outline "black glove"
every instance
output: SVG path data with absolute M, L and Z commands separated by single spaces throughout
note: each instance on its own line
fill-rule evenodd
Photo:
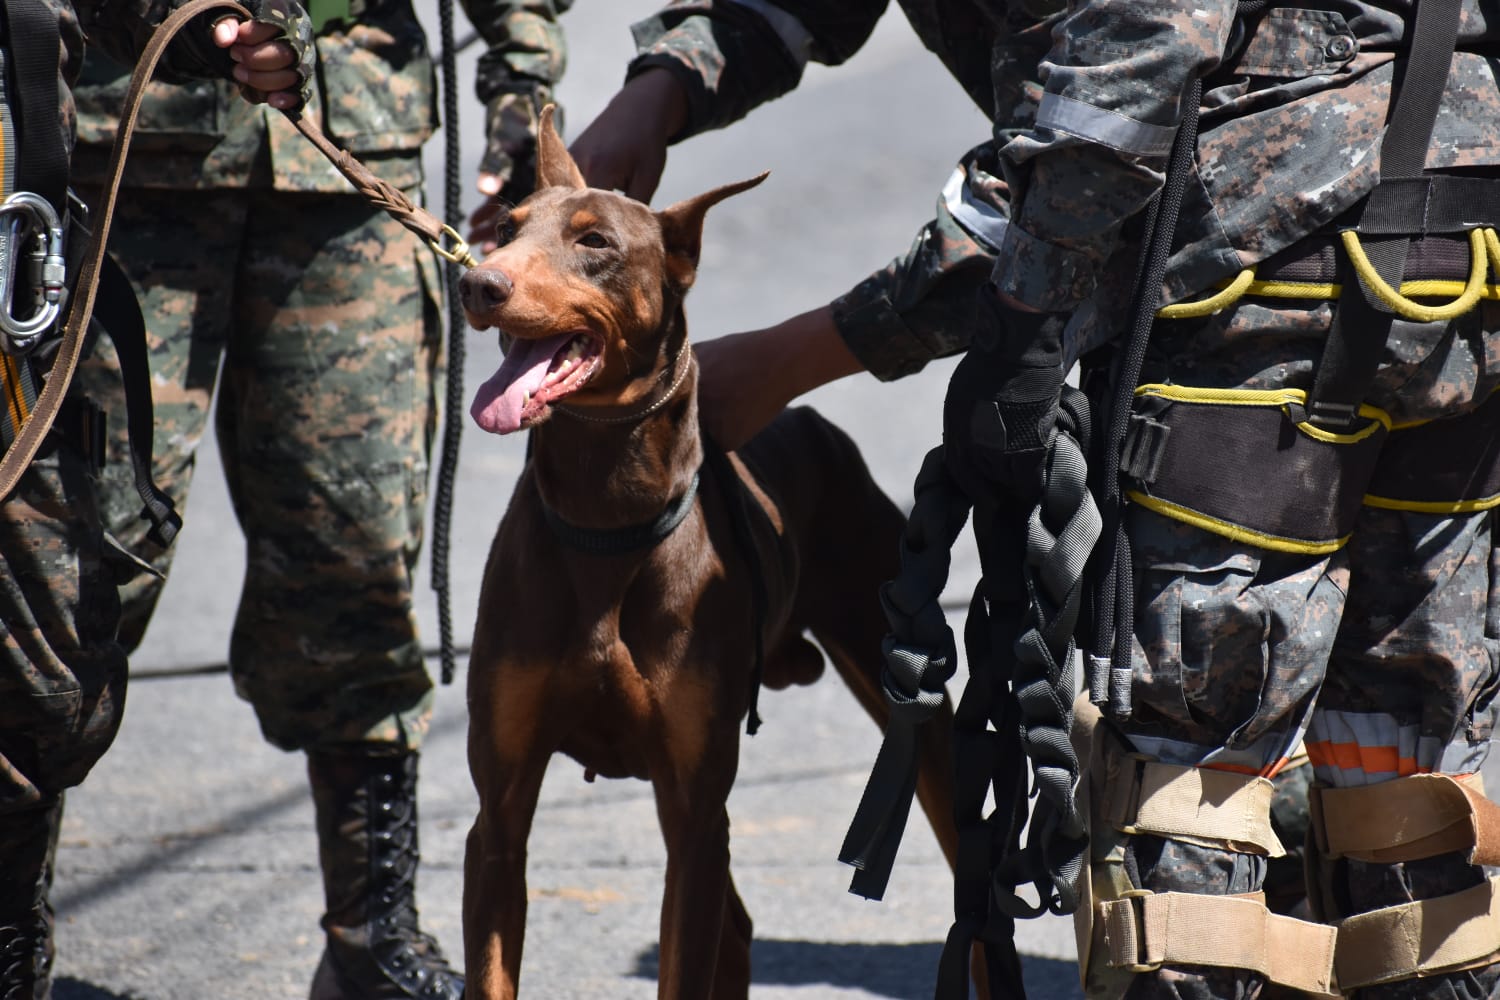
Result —
M 179 33 L 164 55 L 159 77 L 171 81 L 219 78 L 233 79 L 234 63 L 227 50 L 216 45 L 212 36 L 213 25 L 233 13 L 224 8 L 208 9 Z M 273 24 L 280 29 L 279 39 L 291 46 L 296 57 L 295 69 L 299 78 L 299 102 L 289 113 L 298 113 L 311 97 L 310 88 L 315 69 L 316 54 L 310 17 L 298 0 L 238 0 L 250 13 L 252 22 Z M 242 86 L 242 91 L 251 101 L 263 101 L 265 95 L 251 88 Z
M 1063 314 L 1021 312 L 1007 306 L 997 297 L 993 285 L 987 284 L 979 292 L 976 329 L 969 350 L 952 374 L 944 404 L 944 446 L 950 472 L 976 506 L 999 498 L 1030 504 L 1041 494 L 1044 462 L 1057 420 L 1059 396 L 1063 387 L 1062 348 Z

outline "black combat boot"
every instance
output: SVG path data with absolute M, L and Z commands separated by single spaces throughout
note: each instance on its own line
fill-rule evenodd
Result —
M 434 939 L 419 929 L 414 885 L 419 860 L 416 798 L 417 752 L 371 752 L 352 747 L 348 752 L 309 751 L 308 767 L 315 806 L 327 911 L 322 921 L 327 943 L 311 987 L 310 1000 L 385 1000 L 390 997 L 459 1000 L 463 992 L 464 978 L 452 969 Z
M 60 798 L 28 810 L 0 815 L 0 1000 L 48 1000 L 51 995 L 51 972 L 53 961 L 53 913 L 48 897 L 52 882 L 62 803 Z

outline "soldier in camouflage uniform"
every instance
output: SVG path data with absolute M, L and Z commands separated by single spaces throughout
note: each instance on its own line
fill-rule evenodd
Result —
M 1130 718 L 1102 741 L 1096 775 L 1124 773 L 1122 761 L 1254 805 L 1230 822 L 1199 815 L 1096 821 L 1091 916 L 1114 921 L 1088 930 L 1087 989 L 1098 997 L 1252 997 L 1277 981 L 1374 997 L 1500 997 L 1500 927 L 1495 926 L 1496 889 L 1477 860 L 1493 864 L 1494 807 L 1469 781 L 1488 755 L 1499 683 L 1490 500 L 1439 503 L 1427 508 L 1360 505 L 1349 540 L 1317 552 L 1171 512 L 1144 491 L 1125 510 L 1135 561 Z M 891 378 L 967 343 L 1056 335 L 1065 365 L 1119 342 L 1141 252 L 1142 218 L 1158 192 L 1189 79 L 1205 75 L 1197 155 L 1164 284 L 1164 302 L 1182 302 L 1259 265 L 1267 274 L 1324 252 L 1329 225 L 1367 196 L 1379 177 L 1382 134 L 1410 9 L 1401 3 L 1276 11 L 1246 33 L 1232 3 L 1146 5 L 1133 0 L 1083 0 L 1045 22 L 1038 87 L 1016 46 L 1030 31 L 1000 4 L 903 0 L 911 24 L 997 122 L 988 182 L 971 172 L 968 193 L 993 222 L 994 262 L 972 320 L 937 338 L 916 333 L 899 291 L 956 269 L 969 256 L 961 241 L 924 247 L 833 305 L 772 328 L 699 346 L 706 415 L 729 445 L 745 438 L 792 396 L 862 368 Z M 807 58 L 835 64 L 857 48 L 885 5 L 782 0 L 682 0 L 636 28 L 641 52 L 621 93 L 572 150 L 593 184 L 614 186 L 672 142 L 726 123 L 795 85 Z M 1310 291 L 1304 299 L 1245 298 L 1209 314 L 1157 322 L 1141 379 L 1198 393 L 1310 391 L 1335 305 Z M 1452 428 L 1448 441 L 1486 432 L 1464 425 L 1497 386 L 1500 310 L 1489 300 L 1451 319 L 1397 319 L 1365 398 L 1396 428 Z M 1495 177 L 1500 166 L 1500 84 L 1482 52 L 1497 30 L 1467 2 L 1426 168 Z M 1255 915 L 1276 840 L 1270 783 L 1304 736 L 1321 810 L 1313 819 L 1312 908 L 1320 921 L 1340 924 L 1339 943 L 1320 925 Z M 988 348 L 965 357 L 948 404 L 957 429 L 994 397 L 963 395 L 995 361 Z M 1146 961 L 1123 943 L 1144 940 L 1135 921 L 1175 906 L 1194 915 L 1148 933 L 1169 959 Z M 1408 826 L 1440 814 L 1460 832 L 1412 844 Z M 1259 933 L 1278 941 L 1252 959 L 1237 945 Z M 1328 493 L 1297 497 L 1309 514 L 1329 505 Z M 1201 945 L 1182 933 L 1205 925 L 1217 932 Z M 1250 453 L 1274 442 L 1236 441 Z M 631 193 L 649 197 L 653 176 Z
M 306 753 L 324 874 L 326 949 L 313 980 L 312 999 L 461 995 L 463 980 L 416 921 L 417 767 L 434 697 L 413 614 L 413 574 L 422 536 L 440 359 L 442 278 L 432 250 L 361 195 L 283 117 L 236 101 L 228 87 L 210 81 L 181 85 L 152 83 L 139 120 L 110 247 L 140 295 L 148 325 L 155 409 L 154 470 L 158 483 L 183 509 L 212 404 L 226 479 L 246 544 L 246 574 L 228 651 L 235 691 L 251 703 L 270 743 Z M 437 127 L 433 68 L 425 35 L 409 0 L 313 0 L 317 71 L 309 113 L 333 141 L 419 204 L 422 197 L 421 147 Z M 151 564 L 122 581 L 122 642 L 128 651 L 139 644 L 161 593 L 172 553 L 151 553 L 125 454 L 123 402 L 114 352 L 102 341 L 82 374 L 83 386 L 115 416 L 103 498 L 107 525 L 125 549 Z M 102 180 L 127 75 L 120 65 L 91 53 L 79 86 L 78 181 Z M 515 4 L 472 0 L 467 11 L 486 38 L 501 40 Z
M 50 886 L 64 791 L 81 782 L 112 741 L 119 724 L 127 678 L 126 655 L 115 638 L 120 613 L 92 475 L 95 456 L 87 455 L 80 437 L 64 432 L 77 396 L 74 391 L 53 430 L 11 494 L 0 500 L 0 711 L 0 997 L 47 1000 L 53 956 Z M 72 147 L 74 112 L 70 85 L 78 74 L 86 29 L 91 42 L 132 60 L 151 30 L 177 5 L 166 0 L 75 0 L 7 0 L 7 15 L 19 21 L 23 4 L 56 31 L 56 80 L 65 155 Z M 294 4 L 254 4 L 259 16 L 280 15 L 283 20 L 236 27 L 231 22 L 213 30 L 218 46 L 238 45 L 241 81 L 267 92 L 274 106 L 291 108 L 305 97 L 296 67 L 309 44 L 303 11 Z M 178 78 L 222 78 L 235 65 L 217 55 L 206 25 L 189 26 L 168 50 L 159 72 Z M 26 157 L 26 132 L 14 148 L 8 116 L 5 165 L 14 171 L 17 156 Z M 10 36 L 0 26 L 0 55 L 6 68 L 14 65 Z M 17 94 L 18 81 L 11 75 L 3 83 L 8 94 Z M 281 40 L 285 23 L 292 25 L 291 46 Z M 7 356 L 7 365 L 41 362 Z
M 566 68 L 567 45 L 557 18 L 571 8 L 573 0 L 500 0 L 479 11 L 475 2 L 466 3 L 471 20 L 478 22 L 489 49 L 477 61 L 475 92 L 485 108 L 487 144 L 475 186 L 485 198 L 469 218 L 470 240 L 482 254 L 494 249 L 493 226 L 500 203 L 516 204 L 532 192 L 535 178 L 537 132 L 541 108 L 554 101 L 555 90 Z M 553 120 L 560 133 L 563 129 L 562 108 L 558 107 Z

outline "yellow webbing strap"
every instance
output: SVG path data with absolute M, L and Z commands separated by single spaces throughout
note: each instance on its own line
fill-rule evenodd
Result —
M 1227 967 L 1255 971 L 1272 981 L 1308 994 L 1337 996 L 1333 975 L 1337 930 L 1333 927 L 1274 914 L 1255 898 L 1203 895 L 1173 892 L 1153 893 L 1138 890 L 1122 899 L 1098 903 L 1098 918 L 1103 927 L 1103 955 L 1110 966 L 1134 972 L 1154 971 L 1164 965 Z
M 1386 864 L 1420 859 L 1460 850 L 1468 852 L 1470 864 L 1500 865 L 1500 805 L 1485 797 L 1477 775 L 1461 777 L 1438 774 L 1418 774 L 1375 784 L 1344 788 L 1313 788 L 1313 814 L 1320 852 L 1331 859 L 1346 856 L 1369 862 Z
M 1451 895 L 1378 910 L 1345 918 L 1338 926 L 1338 943 L 1335 961 L 1339 986 L 1347 992 L 1378 983 L 1392 982 L 1488 965 L 1500 958 L 1500 879 L 1491 879 L 1485 883 Z
M 1116 754 L 1107 761 L 1107 778 L 1096 792 L 1100 797 L 1098 816 L 1122 832 L 1154 834 L 1273 857 L 1284 857 L 1285 851 L 1270 824 L 1270 807 L 1275 787 L 1270 780 L 1251 775 L 1161 763 L 1133 755 Z

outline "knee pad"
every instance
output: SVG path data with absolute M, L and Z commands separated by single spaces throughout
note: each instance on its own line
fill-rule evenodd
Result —
M 1145 834 L 1232 852 L 1278 857 L 1285 853 L 1271 826 L 1272 781 L 1257 776 L 1166 764 L 1131 752 L 1105 725 L 1094 731 L 1086 779 L 1079 787 L 1088 800 L 1091 841 L 1090 867 L 1075 920 L 1081 977 L 1090 1000 L 1119 1000 L 1137 975 L 1168 966 L 1228 967 L 1255 972 L 1272 981 L 1306 993 L 1333 995 L 1334 928 L 1271 913 L 1260 892 L 1229 896 L 1143 890 L 1133 884 L 1126 870 L 1126 845 L 1131 836 Z
M 1337 920 L 1338 940 L 1335 963 L 1339 987 L 1347 992 L 1364 987 L 1489 966 L 1500 960 L 1500 879 L 1492 878 L 1459 892 L 1356 914 L 1342 914 L 1334 883 L 1337 860 L 1347 858 L 1374 864 L 1396 864 L 1462 852 L 1472 866 L 1500 866 L 1500 805 L 1485 797 L 1479 775 L 1418 774 L 1370 785 L 1341 788 L 1314 786 L 1310 798 L 1314 849 L 1308 855 L 1310 902 L 1322 919 Z

